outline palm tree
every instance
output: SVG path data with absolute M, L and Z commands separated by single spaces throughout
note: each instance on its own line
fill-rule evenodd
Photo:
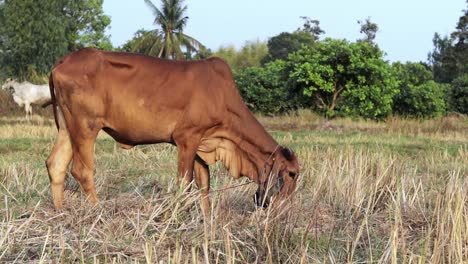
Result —
M 183 5 L 184 0 L 162 0 L 162 8 L 160 9 L 155 6 L 150 0 L 144 0 L 145 2 L 152 11 L 155 17 L 154 24 L 161 26 L 161 32 L 155 30 L 155 34 L 161 34 L 162 43 L 159 52 L 158 57 L 162 57 L 176 59 L 181 59 L 185 56 L 182 50 L 183 46 L 188 53 L 204 49 L 206 48 L 196 39 L 183 33 L 183 30 L 187 23 L 189 17 L 184 15 L 188 7 Z M 153 39 L 159 39 L 158 37 Z
M 137 53 L 144 54 L 157 57 L 162 47 L 162 40 L 161 35 L 157 29 L 152 30 L 148 30 L 140 29 L 135 33 L 133 38 L 123 45 L 121 49 L 124 51 Z

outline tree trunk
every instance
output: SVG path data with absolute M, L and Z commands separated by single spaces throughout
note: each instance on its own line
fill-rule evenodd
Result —
M 158 58 L 161 58 L 162 55 L 164 50 L 165 44 L 163 44 L 158 55 Z
M 332 102 L 330 106 L 329 110 L 333 111 L 336 106 L 336 103 L 338 98 L 342 91 L 343 91 L 344 87 L 339 88 L 338 90 L 336 85 L 335 87 L 335 90 L 333 96 Z

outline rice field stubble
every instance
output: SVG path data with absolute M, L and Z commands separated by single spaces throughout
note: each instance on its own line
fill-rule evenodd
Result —
M 212 214 L 210 219 L 204 219 L 199 206 L 199 193 L 195 187 L 187 193 L 175 192 L 176 148 L 166 144 L 141 146 L 128 151 L 119 149 L 107 135 L 100 135 L 96 145 L 96 183 L 101 202 L 96 206 L 89 206 L 72 176 L 67 177 L 65 209 L 58 211 L 53 210 L 49 190 L 49 182 L 44 162 L 54 144 L 56 133 L 53 120 L 36 117 L 30 122 L 12 118 L 0 118 L 0 262 L 24 262 L 143 263 L 347 263 L 466 263 L 468 259 L 468 121 L 465 117 L 453 116 L 435 120 L 422 121 L 391 118 L 383 123 L 338 119 L 328 122 L 308 112 L 297 115 L 259 118 L 279 142 L 297 151 L 301 165 L 301 175 L 294 199 L 277 208 L 255 209 L 252 198 L 255 188 L 253 184 L 211 193 Z M 219 190 L 245 181 L 233 180 L 220 165 L 212 167 L 212 189 Z

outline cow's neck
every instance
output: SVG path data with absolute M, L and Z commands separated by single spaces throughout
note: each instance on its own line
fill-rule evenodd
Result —
M 19 93 L 23 92 L 21 91 L 24 90 L 25 84 L 25 82 L 20 82 L 22 83 L 16 82 L 12 82 L 11 86 L 14 88 L 15 92 Z
M 269 170 L 273 161 L 274 152 L 278 149 L 279 145 L 258 121 L 248 109 L 245 106 L 241 108 L 242 111 L 237 112 L 232 119 L 232 130 L 230 134 L 232 134 L 233 140 L 240 149 L 247 154 L 248 158 L 253 164 L 256 169 L 255 175 L 245 175 L 257 182 L 259 182 L 259 178 L 262 173 L 268 173 Z

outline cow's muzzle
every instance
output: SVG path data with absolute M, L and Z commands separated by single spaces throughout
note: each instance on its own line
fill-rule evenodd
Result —
M 254 196 L 254 201 L 257 207 L 266 208 L 268 207 L 269 203 L 269 198 L 268 200 L 266 196 L 265 198 L 265 193 L 260 191 L 257 191 Z

